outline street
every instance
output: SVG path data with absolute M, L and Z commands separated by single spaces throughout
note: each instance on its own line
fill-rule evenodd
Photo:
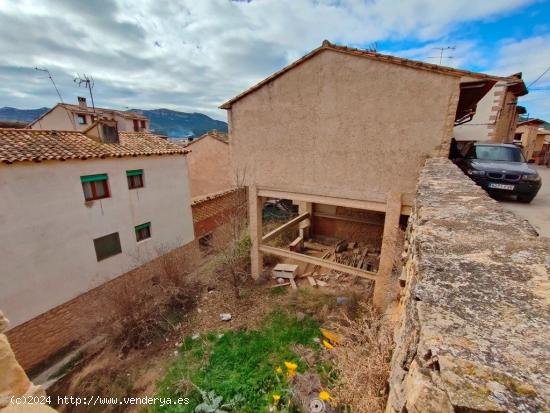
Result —
M 507 199 L 499 199 L 499 202 L 505 207 L 514 212 L 520 217 L 527 219 L 533 226 L 536 229 L 540 236 L 550 237 L 550 168 L 543 166 L 532 166 L 536 168 L 542 179 L 542 187 L 534 200 L 530 204 L 526 204 L 515 201 L 513 198 Z

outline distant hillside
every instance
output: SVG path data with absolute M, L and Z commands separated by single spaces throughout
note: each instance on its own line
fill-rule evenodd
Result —
M 199 113 L 188 113 L 164 109 L 145 110 L 137 109 L 130 110 L 142 114 L 149 118 L 152 132 L 175 138 L 194 136 L 199 136 L 215 128 L 220 131 L 227 132 L 227 123 L 213 119 L 206 115 Z M 37 118 L 49 109 L 45 107 L 37 109 L 20 109 L 9 107 L 0 108 L 0 121 L 14 121 L 31 122 Z
M 227 132 L 228 128 L 226 122 L 213 119 L 206 115 L 199 113 L 188 113 L 164 109 L 145 110 L 135 109 L 131 109 L 131 111 L 145 115 L 150 121 L 152 131 L 161 134 L 176 138 L 180 137 L 199 136 L 215 128 L 220 131 Z
M 0 120 L 7 121 L 31 122 L 46 112 L 50 108 L 45 107 L 37 109 L 29 109 L 27 110 L 23 109 L 19 109 L 11 107 L 2 107 L 0 110 Z

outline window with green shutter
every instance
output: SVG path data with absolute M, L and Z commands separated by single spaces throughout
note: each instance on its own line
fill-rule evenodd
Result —
M 141 188 L 144 187 L 143 173 L 143 169 L 138 169 L 136 170 L 130 170 L 126 171 L 127 178 L 128 182 L 128 188 L 131 189 Z
M 146 239 L 151 238 L 151 223 L 149 222 L 136 226 L 135 229 L 136 237 L 136 241 L 139 242 Z
M 95 175 L 89 175 L 80 177 L 85 198 L 86 201 L 96 200 L 110 197 L 108 182 L 108 174 L 97 174 Z

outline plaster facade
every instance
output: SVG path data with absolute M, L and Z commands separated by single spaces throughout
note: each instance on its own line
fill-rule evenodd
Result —
M 192 142 L 188 147 L 191 151 L 187 156 L 188 161 L 191 192 L 193 198 L 229 189 L 233 184 L 232 172 L 230 159 L 229 144 L 206 134 L 205 136 Z
M 412 199 L 418 175 L 425 159 L 440 153 L 447 154 L 458 99 L 460 78 L 441 74 L 324 50 L 264 86 L 234 102 L 229 110 L 231 156 L 234 173 L 243 176 L 247 185 L 308 194 L 320 194 L 334 197 L 385 202 L 388 190 L 409 194 Z
M 50 111 L 45 114 L 35 122 L 30 125 L 30 129 L 49 130 L 76 130 L 81 131 L 89 128 L 92 123 L 92 115 L 103 118 L 115 120 L 117 124 L 118 131 L 125 132 L 130 132 L 134 131 L 134 119 L 145 122 L 145 128 L 139 128 L 139 131 L 145 132 L 149 131 L 149 121 L 142 116 L 137 116 L 133 118 L 130 113 L 122 115 L 117 111 L 97 108 L 98 113 L 94 114 L 90 108 L 84 108 L 79 111 L 77 105 L 65 105 L 71 108 L 69 109 L 61 105 L 57 105 Z M 86 116 L 86 123 L 80 125 L 78 115 L 79 113 Z
M 10 165 L 0 164 L 0 223 L 2 227 L 0 238 L 0 300 L 2 308 L 14 327 L 128 271 L 137 267 L 161 254 L 188 243 L 194 239 L 186 157 L 179 155 L 164 155 L 82 160 L 48 161 L 38 163 L 20 162 Z M 85 202 L 80 176 L 108 173 L 109 198 Z M 97 261 L 93 240 L 115 232 L 119 233 L 122 253 Z M 127 183 L 126 170 L 144 169 L 144 187 L 130 190 Z M 151 238 L 137 243 L 134 227 L 151 221 Z

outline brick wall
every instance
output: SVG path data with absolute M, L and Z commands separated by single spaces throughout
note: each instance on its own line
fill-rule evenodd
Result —
M 158 260 L 164 257 L 160 257 L 148 263 L 100 286 L 84 293 L 69 301 L 48 311 L 33 319 L 8 331 L 7 335 L 21 365 L 29 372 L 39 371 L 41 367 L 76 346 L 85 339 L 93 329 L 93 324 L 101 319 L 104 309 L 102 305 L 107 297 L 112 297 L 117 291 L 127 291 L 130 285 L 132 289 L 146 288 L 156 274 L 153 270 Z M 213 194 L 194 200 L 192 208 L 195 237 L 199 238 L 221 227 L 237 214 L 246 215 L 246 189 L 234 189 Z M 184 254 L 189 265 L 196 265 L 201 260 L 197 240 L 166 254 Z
M 192 205 L 192 209 L 195 237 L 199 238 L 211 232 L 218 227 L 237 215 L 246 216 L 247 211 L 246 190 L 243 188 L 239 188 L 212 194 L 199 198 L 194 199 Z

